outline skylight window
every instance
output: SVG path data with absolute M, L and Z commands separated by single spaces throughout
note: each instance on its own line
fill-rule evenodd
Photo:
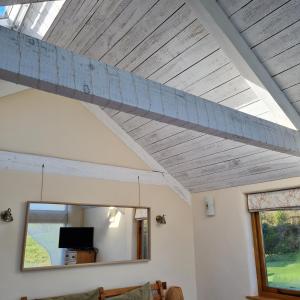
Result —
M 5 6 L 0 6 L 0 19 L 4 19 L 8 17 L 7 7 Z

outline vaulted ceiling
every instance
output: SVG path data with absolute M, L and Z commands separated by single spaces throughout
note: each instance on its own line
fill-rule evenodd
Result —
M 31 4 L 19 30 L 36 37 L 43 37 L 41 26 L 50 27 L 43 39 L 56 45 L 90 57 L 158 82 L 267 120 L 286 125 L 286 119 L 278 117 L 267 102 L 241 73 L 239 67 L 225 52 L 219 40 L 203 25 L 199 16 L 189 3 L 178 0 L 67 0 L 64 4 L 59 1 L 47 2 L 47 9 L 41 10 L 43 3 Z M 300 175 L 300 158 L 256 147 L 168 124 L 132 114 L 105 108 L 106 113 L 117 123 L 162 166 L 189 191 L 196 192 L 290 177 Z M 296 110 L 300 113 L 300 46 L 300 5 L 299 1 L 274 0 L 270 1 L 250 0 L 218 0 L 219 4 L 244 39 Z M 35 20 L 39 12 L 40 18 Z
M 259 98 L 223 51 L 217 41 L 203 26 L 190 6 L 183 1 L 175 0 L 91 1 L 73 1 L 67 3 L 48 32 L 46 40 L 57 45 L 137 74 L 141 76 L 188 92 L 259 117 L 280 123 L 266 105 L 263 99 Z

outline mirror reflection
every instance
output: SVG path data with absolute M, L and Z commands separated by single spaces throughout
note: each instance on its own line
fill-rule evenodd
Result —
M 149 208 L 117 207 L 70 204 L 44 203 L 34 203 L 28 203 L 27 210 L 25 240 L 24 242 L 22 270 L 37 268 L 89 264 L 93 263 L 97 264 L 134 261 L 150 259 L 149 242 Z

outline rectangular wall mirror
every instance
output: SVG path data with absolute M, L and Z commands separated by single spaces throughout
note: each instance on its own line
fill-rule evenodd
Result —
M 25 231 L 21 269 L 24 271 L 54 268 L 70 267 L 94 264 L 126 263 L 131 262 L 140 262 L 150 260 L 150 209 L 146 207 L 133 207 L 77 204 L 34 202 L 28 202 L 25 225 Z

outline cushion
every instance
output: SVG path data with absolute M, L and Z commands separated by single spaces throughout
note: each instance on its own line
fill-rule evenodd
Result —
M 152 298 L 152 294 L 151 287 L 150 283 L 147 283 L 147 284 L 139 288 L 135 289 L 131 291 L 115 297 L 111 297 L 107 299 L 116 300 L 151 300 Z
M 176 287 L 172 286 L 174 287 L 170 287 L 167 292 L 166 299 L 167 300 L 184 300 L 184 298 L 182 290 L 180 287 Z
M 98 300 L 99 298 L 99 290 L 97 289 L 95 290 L 83 293 L 77 294 L 68 295 L 55 297 L 46 298 L 38 299 L 35 300 Z

